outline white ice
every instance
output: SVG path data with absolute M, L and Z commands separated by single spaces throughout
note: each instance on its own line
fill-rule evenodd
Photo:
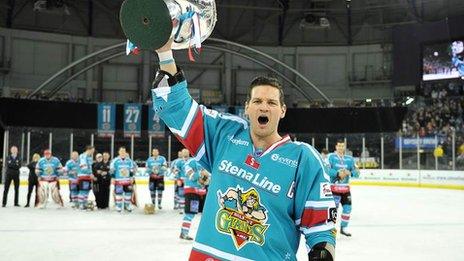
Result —
M 173 189 L 170 185 L 165 192 L 162 210 L 153 215 L 145 215 L 141 208 L 130 214 L 122 214 L 112 211 L 81 212 L 70 208 L 58 209 L 51 202 L 45 210 L 12 206 L 13 193 L 10 189 L 8 208 L 0 208 L 0 260 L 38 260 L 42 261 L 61 260 L 122 260 L 126 261 L 147 260 L 187 260 L 192 242 L 184 242 L 178 239 L 182 215 L 172 209 L 173 201 Z M 438 260 L 443 261 L 464 260 L 464 255 L 459 251 L 464 244 L 464 191 L 453 190 L 352 186 L 353 204 L 350 227 L 353 237 L 349 238 L 342 237 L 337 240 L 336 260 L 347 261 L 383 261 L 402 260 L 415 261 Z M 25 206 L 27 187 L 21 187 L 20 196 L 20 205 Z M 302 243 L 298 253 L 298 260 L 308 260 Z M 199 219 L 197 215 L 192 226 L 191 236 L 195 234 Z M 67 198 L 67 190 L 63 188 L 62 194 Z M 138 188 L 146 192 L 147 187 Z

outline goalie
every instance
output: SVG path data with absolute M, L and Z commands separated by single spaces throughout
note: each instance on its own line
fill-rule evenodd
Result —
M 63 207 L 63 202 L 62 198 L 60 194 L 59 185 L 59 176 L 62 171 L 62 164 L 57 158 L 52 156 L 51 150 L 44 150 L 44 157 L 41 158 L 36 165 L 35 171 L 38 176 L 39 185 L 38 188 L 38 196 L 36 202 L 36 207 L 43 209 L 47 204 L 49 195 L 51 195 L 54 202 Z

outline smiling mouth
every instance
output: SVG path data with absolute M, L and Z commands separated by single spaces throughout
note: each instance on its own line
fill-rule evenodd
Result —
M 264 125 L 268 123 L 269 122 L 269 118 L 266 116 L 259 116 L 258 119 L 259 124 Z

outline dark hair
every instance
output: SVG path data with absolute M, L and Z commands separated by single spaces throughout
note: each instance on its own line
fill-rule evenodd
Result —
M 336 143 L 336 144 L 341 143 L 345 143 L 345 140 L 343 139 L 338 139 Z
M 125 146 L 122 146 L 118 148 L 118 151 L 122 149 L 127 150 Z
M 282 85 L 278 79 L 273 77 L 263 76 L 259 76 L 255 78 L 254 78 L 251 83 L 249 87 L 249 91 L 247 97 L 247 102 L 249 102 L 251 98 L 251 93 L 253 88 L 258 86 L 262 86 L 265 85 L 274 87 L 278 89 L 279 90 L 280 98 L 279 100 L 281 104 L 281 106 L 285 104 L 284 98 L 285 98 Z
M 324 148 L 325 149 L 322 149 L 321 153 L 324 154 L 329 154 L 329 151 L 328 150 Z
M 93 147 L 95 146 L 88 145 L 85 147 L 85 151 L 87 151 L 95 148 Z

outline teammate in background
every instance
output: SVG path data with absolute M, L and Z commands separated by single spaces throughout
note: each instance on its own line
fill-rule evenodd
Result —
M 88 197 L 93 179 L 94 178 L 92 173 L 93 155 L 95 150 L 93 146 L 87 145 L 84 152 L 79 157 L 78 181 L 78 190 L 79 188 L 78 198 L 79 208 L 82 210 L 86 209 Z
M 184 188 L 186 175 L 184 167 L 190 156 L 190 152 L 186 149 L 182 149 L 181 152 L 180 156 L 181 156 L 180 160 L 176 162 L 177 175 L 176 180 L 177 188 L 178 204 L 179 202 L 178 207 L 181 211 L 180 212 L 182 215 L 185 208 L 185 192 Z
M 359 177 L 359 171 L 355 165 L 354 157 L 345 154 L 345 144 L 343 140 L 338 140 L 335 147 L 335 152 L 330 154 L 328 158 L 329 164 L 329 173 L 332 183 L 331 188 L 336 204 L 337 209 L 341 202 L 343 210 L 341 217 L 341 234 L 349 237 L 351 234 L 347 230 L 350 218 L 350 214 L 352 210 L 352 202 L 349 183 L 350 177 Z
M 152 157 L 149 157 L 146 162 L 146 172 L 149 176 L 149 188 L 152 202 L 156 207 L 156 197 L 158 198 L 157 202 L 159 207 L 157 208 L 162 209 L 161 202 L 162 204 L 162 197 L 165 185 L 164 182 L 164 176 L 167 170 L 167 162 L 164 156 L 159 156 L 159 150 L 155 148 L 152 151 Z
M 179 188 L 177 182 L 177 178 L 179 171 L 178 166 L 177 168 L 178 161 L 182 160 L 182 152 L 180 151 L 178 151 L 178 158 L 177 158 L 170 163 L 170 165 L 171 173 L 172 173 L 175 180 L 174 184 L 175 188 L 174 199 L 174 210 L 179 209 Z
M 206 189 L 204 188 L 204 184 L 205 180 L 201 173 L 202 167 L 195 159 L 191 158 L 185 162 L 184 167 L 184 171 L 185 175 L 184 184 L 185 202 L 183 223 L 182 224 L 180 238 L 187 240 L 193 240 L 193 238 L 189 236 L 189 232 L 192 221 L 196 214 L 200 212 L 201 198 L 203 196 L 206 194 Z
M 134 188 L 134 176 L 137 170 L 137 166 L 135 162 L 129 158 L 128 154 L 125 147 L 120 147 L 118 151 L 118 156 L 111 162 L 110 167 L 110 172 L 114 180 L 115 201 L 116 205 L 116 211 L 121 212 L 123 208 L 130 213 L 132 210 L 132 195 Z
M 51 194 L 52 199 L 63 208 L 63 201 L 60 194 L 59 187 L 59 176 L 62 171 L 62 165 L 56 157 L 52 156 L 51 151 L 47 149 L 44 152 L 44 157 L 41 158 L 36 165 L 35 173 L 38 175 L 39 186 L 38 191 L 38 207 L 44 209 L 48 201 L 49 194 Z
M 308 144 L 292 142 L 288 136 L 281 137 L 277 131 L 279 122 L 285 115 L 286 109 L 282 87 L 276 78 L 258 77 L 250 84 L 249 95 L 244 109 L 250 121 L 228 114 L 222 114 L 198 105 L 189 94 L 184 74 L 176 65 L 171 49 L 172 39 L 165 46 L 157 50 L 160 62 L 160 68 L 153 83 L 153 108 L 200 164 L 212 174 L 206 204 L 189 260 L 221 259 L 226 260 L 252 259 L 257 260 L 295 260 L 301 234 L 305 236 L 309 261 L 332 261 L 335 253 L 335 222 L 336 210 L 329 183 L 330 178 L 318 152 Z M 220 199 L 224 199 L 224 206 L 233 205 L 234 198 L 222 198 L 231 191 L 240 194 L 252 195 L 252 191 L 256 191 L 256 196 L 246 198 L 251 208 L 236 209 L 222 206 Z M 245 213 L 256 209 L 265 214 L 263 219 L 251 219 Z
M 66 162 L 64 169 L 64 175 L 67 176 L 69 182 L 70 200 L 71 198 L 72 208 L 78 209 L 79 205 L 79 187 L 78 180 L 79 162 L 79 155 L 77 151 L 73 151 L 71 154 L 71 159 Z

